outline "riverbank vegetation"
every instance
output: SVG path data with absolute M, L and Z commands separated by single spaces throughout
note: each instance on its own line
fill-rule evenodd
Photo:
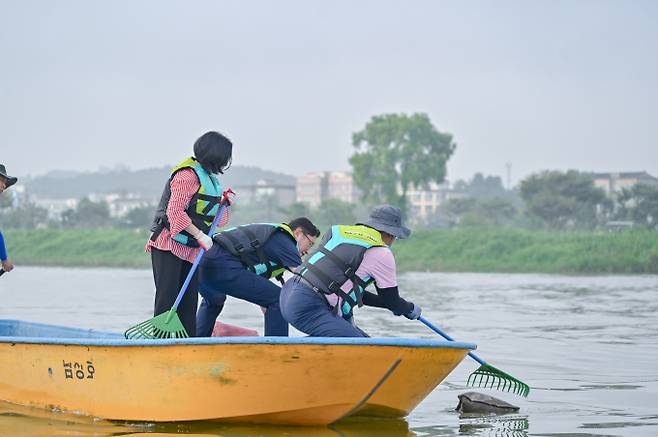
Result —
M 83 229 L 79 230 L 63 229 L 40 229 L 28 231 L 7 229 L 3 231 L 8 247 L 9 255 L 17 267 L 22 265 L 61 266 L 92 266 L 145 268 L 150 266 L 150 256 L 144 252 L 144 246 L 149 234 L 145 231 L 120 229 Z
M 400 271 L 465 272 L 521 272 L 587 274 L 658 274 L 658 232 L 644 229 L 637 229 L 620 232 L 588 231 L 533 231 L 521 229 L 457 228 L 449 229 L 416 230 L 410 239 L 397 241 L 393 246 Z M 4 230 L 12 258 L 17 265 L 76 266 L 97 266 L 146 268 L 150 266 L 150 257 L 142 251 L 148 235 L 146 231 L 111 229 L 83 230 L 63 230 L 41 229 L 32 231 Z
M 407 241 L 399 241 L 395 244 L 396 258 L 400 269 L 404 271 L 457 271 L 480 272 L 527 272 L 581 274 L 601 274 L 658 273 L 658 232 L 642 229 L 619 232 L 591 231 L 535 231 L 516 229 L 461 228 L 450 230 L 419 230 Z
M 329 188 L 329 173 L 318 176 L 320 197 L 293 204 L 289 188 L 277 194 L 276 187 L 291 187 L 293 176 L 271 174 L 284 181 L 258 179 L 249 183 L 245 174 L 236 174 L 236 190 L 243 193 L 230 209 L 231 225 L 259 222 L 286 222 L 301 216 L 309 217 L 323 230 L 333 224 L 352 224 L 365 220 L 372 205 L 386 202 L 398 206 L 416 229 L 410 241 L 399 241 L 394 248 L 400 270 L 407 271 L 543 272 L 548 273 L 658 273 L 658 179 L 645 172 L 610 173 L 546 170 L 529 175 L 512 188 L 509 174 L 506 189 L 500 177 L 475 174 L 471 180 L 445 184 L 446 164 L 457 148 L 451 133 L 437 131 L 426 114 L 384 114 L 372 117 L 362 130 L 353 135 L 354 154 L 350 159 L 354 184 L 360 189 L 360 200 L 343 181 L 333 194 Z M 36 205 L 26 191 L 11 190 L 0 198 L 0 228 L 7 232 L 10 256 L 19 264 L 146 267 L 151 263 L 143 249 L 158 197 L 167 172 L 162 168 L 159 176 L 149 171 L 151 196 L 134 192 L 136 178 L 103 175 L 106 185 L 96 185 L 91 175 L 81 175 L 66 183 L 69 192 L 83 193 L 92 188 L 108 195 L 69 199 L 44 206 Z M 35 183 L 32 191 L 55 188 L 63 181 L 59 178 Z M 122 190 L 115 183 L 131 180 Z

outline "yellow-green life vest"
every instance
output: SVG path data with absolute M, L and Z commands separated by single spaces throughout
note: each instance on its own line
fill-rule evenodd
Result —
M 327 295 L 336 294 L 343 300 L 341 310 L 344 318 L 351 319 L 354 306 L 363 306 L 362 299 L 365 288 L 373 279 L 368 277 L 361 278 L 356 275 L 356 271 L 360 265 L 366 250 L 372 247 L 386 247 L 379 231 L 363 225 L 348 226 L 342 225 L 334 225 L 324 236 L 322 242 L 318 248 L 302 265 L 299 273 L 315 290 Z M 347 293 L 342 291 L 341 286 L 350 279 L 353 284 L 352 290 Z
M 193 224 L 203 232 L 208 233 L 219 207 L 223 192 L 222 187 L 216 175 L 208 173 L 194 157 L 189 157 L 173 168 L 169 179 L 165 185 L 151 229 L 152 233 L 151 239 L 155 240 L 163 228 L 171 229 L 166 213 L 171 194 L 170 182 L 178 171 L 187 168 L 193 169 L 200 183 L 199 190 L 194 194 L 185 211 L 190 218 Z M 195 238 L 185 230 L 171 237 L 177 242 L 192 247 L 199 247 Z

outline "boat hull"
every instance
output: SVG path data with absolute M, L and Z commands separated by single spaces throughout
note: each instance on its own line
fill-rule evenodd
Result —
M 369 416 L 393 418 L 405 417 L 442 382 L 445 378 L 463 359 L 465 355 L 458 349 L 445 349 L 439 352 L 428 348 L 415 349 L 414 353 L 405 353 L 400 355 L 400 363 L 387 379 L 383 382 L 379 388 L 355 414 L 361 416 Z
M 125 340 L 106 333 L 78 330 L 61 333 L 54 326 L 28 324 L 27 328 L 53 337 L 0 336 L 0 399 L 19 404 L 80 413 L 112 420 L 143 421 L 177 421 L 210 420 L 303 425 L 326 425 L 358 412 L 370 414 L 380 408 L 396 410 L 395 415 L 405 415 L 437 385 L 474 346 L 469 344 L 426 340 L 390 339 L 288 338 L 243 337 L 170 340 Z M 79 337 L 58 337 L 57 334 Z

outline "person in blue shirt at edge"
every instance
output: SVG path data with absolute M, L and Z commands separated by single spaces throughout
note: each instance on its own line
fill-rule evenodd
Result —
M 274 224 L 264 223 L 248 224 L 224 230 L 213 236 L 213 246 L 203 257 L 199 265 L 199 291 L 203 298 L 197 314 L 197 337 L 206 337 L 211 335 L 215 322 L 223 307 L 227 295 L 235 297 L 261 306 L 264 310 L 265 336 L 288 336 L 288 324 L 282 317 L 279 306 L 280 287 L 268 279 L 274 277 L 283 283 L 282 275 L 285 270 L 290 270 L 302 264 L 302 258 L 313 245 L 321 231 L 307 218 L 301 217 L 292 220 L 287 224 Z
M 397 238 L 407 239 L 412 231 L 402 225 L 401 209 L 388 205 L 382 205 L 373 209 L 368 219 L 353 226 L 335 225 L 324 236 L 318 249 L 312 253 L 297 271 L 297 275 L 286 282 L 281 291 L 280 303 L 283 316 L 290 325 L 311 336 L 364 337 L 369 336 L 356 326 L 353 319 L 353 308 L 365 305 L 389 309 L 396 315 L 403 315 L 409 319 L 418 319 L 422 313 L 420 307 L 400 297 L 397 285 L 395 261 L 390 247 Z M 377 293 L 366 292 L 365 288 L 374 281 Z
M 3 236 L 0 230 L 0 252 L 1 272 L 10 272 L 14 267 L 13 263 L 9 260 L 7 254 Z M 14 177 L 9 176 L 4 165 L 0 163 L 0 195 L 7 189 L 16 183 L 18 179 Z

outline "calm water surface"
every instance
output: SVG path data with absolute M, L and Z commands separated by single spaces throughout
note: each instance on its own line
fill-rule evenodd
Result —
M 400 277 L 402 294 L 422 306 L 424 316 L 457 339 L 478 343 L 478 354 L 493 365 L 527 382 L 532 388 L 528 400 L 504 393 L 481 390 L 520 406 L 519 414 L 493 417 L 462 418 L 454 411 L 458 394 L 467 391 L 464 380 L 478 365 L 468 358 L 405 420 L 352 420 L 327 428 L 271 427 L 209 423 L 162 425 L 146 423 L 114 423 L 0 403 L 0 436 L 86 436 L 186 434 L 233 436 L 362 436 L 432 435 L 449 436 L 658 436 L 658 276 L 614 276 L 580 277 L 545 275 L 464 274 L 413 273 Z M 151 317 L 153 295 L 151 271 L 106 269 L 20 268 L 0 278 L 0 318 L 23 320 L 105 330 L 121 331 Z M 431 338 L 436 335 L 418 322 L 394 316 L 384 310 L 363 307 L 357 314 L 359 325 L 373 336 L 393 336 Z M 257 329 L 262 333 L 262 316 L 258 307 L 230 298 L 221 319 L 226 322 Z

